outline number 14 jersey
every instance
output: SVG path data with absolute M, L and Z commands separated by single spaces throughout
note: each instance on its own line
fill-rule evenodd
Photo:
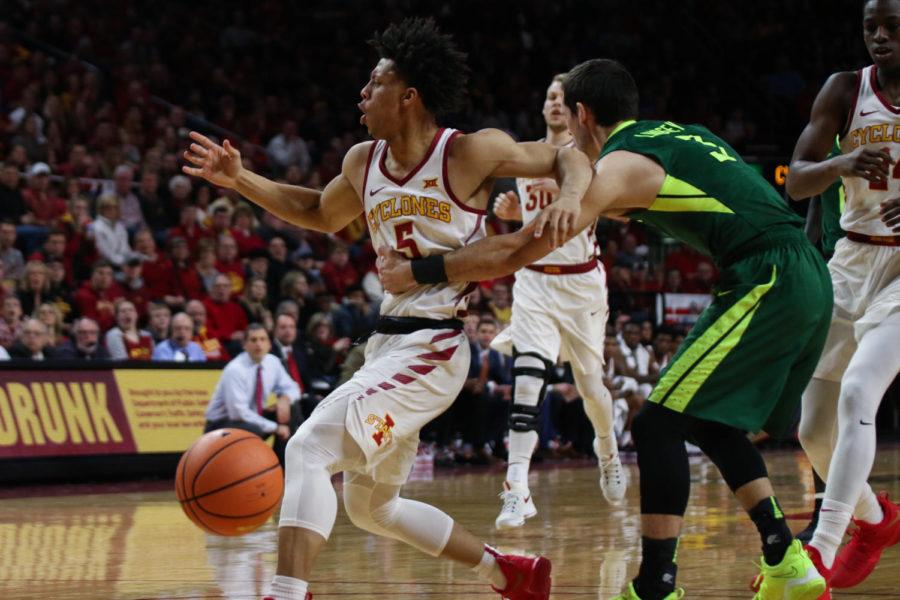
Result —
M 387 143 L 381 139 L 372 144 L 369 154 L 363 188 L 363 202 L 370 234 L 375 248 L 386 246 L 394 249 L 412 259 L 437 254 L 445 254 L 485 237 L 484 212 L 465 205 L 454 195 L 450 186 L 448 170 L 448 156 L 450 145 L 459 132 L 451 128 L 438 130 L 423 160 L 402 179 L 396 178 L 389 173 L 385 163 L 388 150 Z M 386 294 L 381 306 L 381 315 L 438 319 L 456 318 L 466 309 L 469 295 L 476 285 L 463 282 L 456 282 L 417 287 L 400 295 Z

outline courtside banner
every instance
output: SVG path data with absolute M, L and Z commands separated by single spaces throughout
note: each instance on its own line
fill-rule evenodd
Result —
M 46 370 L 0 371 L 0 458 L 14 458 L 116 454 L 182 452 L 203 432 L 204 412 L 221 372 L 217 369 L 202 370 L 110 369 L 106 370 Z

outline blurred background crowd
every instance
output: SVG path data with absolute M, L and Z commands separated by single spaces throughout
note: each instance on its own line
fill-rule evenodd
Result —
M 712 0 L 662 3 L 652 13 L 627 2 L 490 3 L 433 1 L 343 2 L 165 3 L 150 20 L 144 7 L 96 0 L 8 0 L 0 20 L 0 351 L 16 360 L 95 360 L 224 361 L 240 352 L 242 332 L 251 321 L 265 324 L 280 345 L 298 349 L 295 372 L 310 407 L 360 365 L 360 341 L 372 330 L 383 293 L 374 270 L 375 255 L 362 218 L 333 237 L 302 229 L 260 211 L 237 194 L 180 174 L 191 128 L 238 145 L 247 167 L 284 182 L 320 188 L 339 172 L 344 153 L 366 137 L 355 105 L 375 58 L 363 42 L 389 21 L 413 14 L 433 15 L 470 55 L 471 76 L 467 108 L 446 123 L 467 131 L 495 126 L 522 140 L 541 138 L 545 127 L 539 110 L 551 75 L 590 56 L 614 56 L 629 65 L 642 91 L 641 116 L 704 123 L 768 175 L 773 164 L 785 163 L 818 89 L 829 72 L 866 63 L 855 7 L 814 1 L 725 3 Z M 612 310 L 606 343 L 607 383 L 615 392 L 622 445 L 628 445 L 627 423 L 686 332 L 661 323 L 659 293 L 709 294 L 718 273 L 710 261 L 633 223 L 602 222 L 597 226 Z M 511 279 L 484 283 L 473 295 L 465 327 L 474 350 L 470 377 L 457 405 L 423 433 L 437 445 L 439 462 L 483 462 L 502 456 L 507 404 L 511 396 L 510 360 L 489 349 L 490 340 L 510 321 Z M 590 454 L 591 432 L 568 373 L 560 366 L 545 410 L 543 448 L 558 455 Z M 596 36 L 582 36 L 584 19 L 597 20 Z M 661 40 L 641 33 L 668 29 L 678 33 Z M 488 228 L 502 232 L 510 226 L 492 218 Z

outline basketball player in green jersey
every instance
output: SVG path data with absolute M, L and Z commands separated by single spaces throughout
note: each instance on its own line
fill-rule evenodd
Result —
M 569 125 L 579 149 L 596 161 L 594 178 L 581 203 L 581 212 L 571 229 L 550 217 L 515 233 L 492 237 L 447 255 L 404 262 L 402 256 L 380 249 L 380 269 L 386 288 L 392 292 L 441 281 L 476 281 L 508 274 L 536 260 L 600 216 L 627 217 L 649 224 L 713 257 L 722 275 L 715 296 L 667 368 L 632 427 L 641 472 L 642 562 L 637 576 L 618 600 L 676 600 L 684 591 L 675 588 L 677 544 L 689 496 L 690 474 L 684 440 L 690 438 L 711 458 L 760 532 L 763 550 L 757 600 L 813 600 L 825 591 L 825 582 L 798 541 L 793 539 L 773 491 L 763 459 L 744 432 L 762 430 L 778 433 L 789 424 L 823 347 L 832 306 L 832 290 L 824 261 L 802 233 L 803 221 L 790 210 L 775 190 L 724 142 L 702 127 L 655 121 L 637 121 L 638 93 L 632 76 L 615 60 L 590 60 L 572 69 L 563 83 Z

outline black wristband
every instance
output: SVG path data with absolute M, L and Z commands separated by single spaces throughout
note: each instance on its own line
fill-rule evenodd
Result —
M 411 261 L 411 268 L 413 276 L 417 283 L 422 284 L 433 284 L 447 282 L 447 277 L 445 269 L 445 262 L 444 255 L 437 254 Z

